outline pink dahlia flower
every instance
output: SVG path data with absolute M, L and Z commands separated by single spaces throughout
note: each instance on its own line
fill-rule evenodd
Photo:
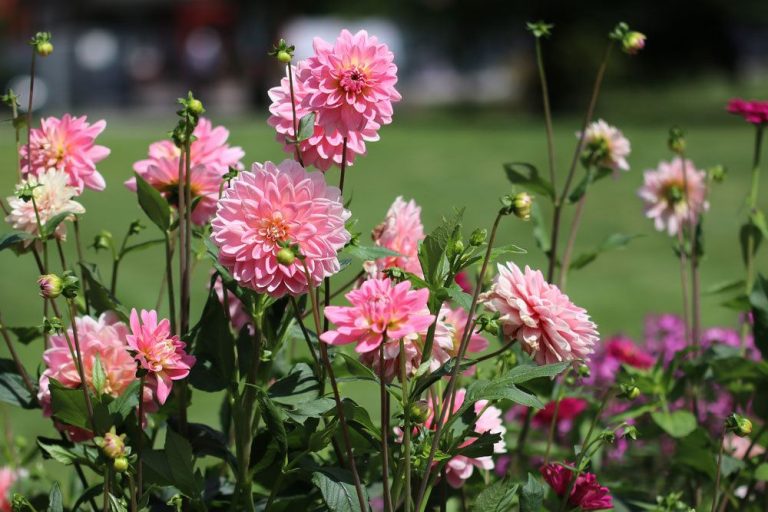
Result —
M 338 327 L 334 330 L 329 330 L 320 336 L 321 340 L 332 345 L 357 343 L 356 349 L 358 353 L 364 354 L 378 349 L 384 340 L 385 333 L 388 340 L 395 341 L 424 332 L 434 320 L 434 316 L 429 314 L 427 304 L 429 293 L 427 289 L 412 290 L 410 282 L 406 281 L 396 284 L 389 279 L 371 279 L 364 282 L 359 288 L 348 293 L 346 297 L 352 306 L 329 306 L 325 308 L 325 316 Z
M 400 340 L 393 340 L 388 338 L 384 344 L 384 357 L 383 364 L 378 350 L 373 350 L 369 352 L 359 354 L 360 362 L 367 367 L 371 368 L 378 377 L 382 375 L 385 382 L 390 383 L 400 378 L 401 370 L 401 357 L 405 357 L 405 373 L 407 378 L 414 375 L 421 363 L 423 348 L 420 334 L 413 334 L 402 338 L 404 351 L 400 352 Z M 439 368 L 438 363 L 433 369 Z
M 681 227 L 688 222 L 695 224 L 701 214 L 708 210 L 706 175 L 705 171 L 696 169 L 692 161 L 676 158 L 670 162 L 661 162 L 656 170 L 649 170 L 644 173 L 644 184 L 637 193 L 644 203 L 646 217 L 654 220 L 655 228 L 659 231 L 666 231 L 671 235 L 675 235 Z
M 460 307 L 452 308 L 444 304 L 438 315 L 438 319 L 433 346 L 432 361 L 432 367 L 433 371 L 450 359 L 458 356 L 461 341 L 468 317 L 467 311 Z M 487 339 L 473 330 L 470 336 L 467 348 L 467 353 L 477 353 L 486 350 L 489 344 Z M 475 368 L 471 367 L 464 373 L 469 375 L 473 374 Z
M 469 294 L 473 294 L 475 284 L 469 276 L 467 271 L 461 271 L 455 276 L 455 281 L 464 292 Z
M 128 327 L 112 313 L 104 313 L 97 319 L 86 316 L 75 318 L 83 361 L 85 378 L 89 389 L 95 394 L 93 382 L 93 372 L 97 358 L 106 376 L 102 393 L 115 397 L 120 396 L 136 378 L 136 363 L 128 351 Z M 50 379 L 54 379 L 67 388 L 78 388 L 81 382 L 76 362 L 73 358 L 69 343 L 73 340 L 73 332 L 70 327 L 65 336 L 59 333 L 49 337 L 49 347 L 43 354 L 45 369 L 40 377 L 38 399 L 46 417 L 51 415 L 51 398 L 49 386 Z M 152 392 L 145 392 L 144 403 L 152 405 Z
M 582 473 L 577 478 L 568 498 L 568 505 L 585 511 L 609 509 L 613 508 L 612 497 L 608 488 L 604 487 L 599 484 L 595 475 L 591 473 Z M 553 490 L 557 496 L 562 497 L 567 491 L 573 477 L 573 471 L 559 464 L 547 464 L 540 469 L 543 478 Z
M 397 80 L 397 68 L 393 61 L 394 56 L 387 46 L 363 30 L 353 34 L 343 29 L 335 43 L 331 44 L 319 38 L 313 40 L 315 55 L 306 60 L 306 66 L 300 66 L 297 70 L 298 80 L 303 83 L 307 93 L 302 102 L 303 108 L 317 113 L 317 122 L 327 134 L 338 131 L 343 138 L 354 132 L 362 132 L 372 122 L 379 126 L 391 123 L 393 111 L 392 104 L 402 98 L 395 88 Z
M 622 364 L 641 369 L 648 369 L 655 364 L 656 358 L 629 338 L 624 336 L 614 336 L 602 345 L 598 353 L 593 356 L 590 365 L 591 375 L 585 379 L 586 384 L 595 385 L 612 384 Z
M 545 364 L 578 359 L 585 359 L 594 352 L 594 347 L 599 338 L 596 327 L 585 310 L 575 305 L 555 286 L 546 282 L 541 272 L 533 270 L 526 266 L 524 274 L 512 261 L 504 265 L 498 264 L 498 274 L 489 291 L 482 294 L 480 299 L 487 309 L 500 314 L 499 322 L 506 338 L 520 340 L 523 349 L 533 357 L 538 364 Z
M 587 408 L 587 404 L 586 400 L 574 397 L 565 397 L 560 400 L 559 406 L 557 406 L 556 401 L 551 401 L 546 404 L 544 408 L 536 412 L 532 419 L 532 423 L 535 427 L 542 428 L 549 428 L 554 418 L 554 413 L 556 406 L 558 410 L 556 422 L 558 429 L 569 430 L 572 425 L 574 420 Z
M 308 286 L 304 263 L 314 287 L 341 269 L 337 254 L 351 238 L 344 225 L 351 214 L 343 205 L 339 189 L 326 184 L 323 173 L 309 173 L 295 161 L 285 160 L 277 165 L 271 162 L 253 165 L 252 172 L 242 172 L 231 184 L 219 202 L 217 213 L 212 223 L 212 239 L 220 249 L 219 260 L 243 286 L 274 297 L 281 297 L 287 294 L 297 296 L 307 292 Z M 297 245 L 304 262 L 297 258 L 290 264 L 278 263 L 277 254 L 285 244 Z
M 376 266 L 380 271 L 392 267 L 398 267 L 419 276 L 423 275 L 418 256 L 419 243 L 425 238 L 424 230 L 421 220 L 421 208 L 412 200 L 407 202 L 399 195 L 388 210 L 385 220 L 374 229 L 372 236 L 375 245 L 397 252 L 400 256 L 392 256 L 376 260 Z
M 34 200 L 25 201 L 16 195 L 7 197 L 8 203 L 11 211 L 5 219 L 14 229 L 23 231 L 39 236 L 38 219 L 43 226 L 50 219 L 60 214 L 67 212 L 74 214 L 85 214 L 85 208 L 72 198 L 77 195 L 77 189 L 68 184 L 68 176 L 64 173 L 53 168 L 36 175 L 31 175 L 21 184 L 17 186 L 17 192 L 31 186 Z M 57 227 L 55 231 L 56 238 L 66 240 L 66 225 L 63 221 Z M 35 205 L 37 209 L 37 216 L 35 210 Z
M 0 512 L 11 512 L 12 509 L 11 504 L 12 495 L 11 490 L 17 478 L 16 472 L 7 467 L 2 467 L 0 470 Z
M 195 357 L 184 352 L 185 343 L 180 341 L 179 337 L 170 333 L 170 322 L 165 318 L 158 323 L 157 314 L 154 310 L 148 311 L 142 310 L 140 316 L 136 309 L 132 309 L 130 317 L 131 334 L 126 337 L 129 348 L 135 352 L 134 358 L 138 362 L 139 367 L 149 372 L 150 385 L 155 391 L 158 401 L 161 405 L 165 403 L 172 389 L 173 381 L 183 379 L 188 376 L 190 370 L 195 363 Z
M 595 164 L 600 167 L 609 169 L 627 171 L 630 169 L 627 158 L 631 150 L 630 142 L 619 129 L 606 123 L 604 120 L 600 119 L 592 123 L 586 128 L 584 136 L 584 148 L 588 151 L 593 153 L 596 159 Z M 577 132 L 577 137 L 581 137 L 581 133 Z
M 765 454 L 765 449 L 761 445 L 756 443 L 752 446 L 752 440 L 747 437 L 741 437 L 734 434 L 728 434 L 723 441 L 724 448 L 732 457 L 742 460 L 748 457 L 746 456 L 749 451 L 749 458 Z
M 305 167 L 311 165 L 325 172 L 333 165 L 341 166 L 344 138 L 338 129 L 322 126 L 316 122 L 312 136 L 299 143 L 299 150 Z M 276 129 L 278 142 L 282 144 L 285 151 L 292 154 L 295 152 L 295 145 L 286 141 L 295 138 L 293 122 L 293 110 L 291 102 L 290 84 L 286 73 L 279 86 L 269 90 L 269 96 L 272 101 L 268 123 Z M 352 166 L 357 155 L 365 155 L 366 151 L 365 141 L 379 141 L 378 130 L 380 126 L 370 119 L 361 130 L 347 132 L 346 165 Z M 306 67 L 305 61 L 301 61 L 294 69 L 294 95 L 297 122 L 313 111 L 304 104 L 308 91 L 303 82 L 297 79 L 298 70 Z
M 95 145 L 95 138 L 107 127 L 104 119 L 92 124 L 86 122 L 87 116 L 73 117 L 69 114 L 64 114 L 61 119 L 53 117 L 41 119 L 41 128 L 33 128 L 30 133 L 31 139 L 30 143 L 31 161 L 27 152 L 27 144 L 22 145 L 20 149 L 23 176 L 36 175 L 54 169 L 64 172 L 68 178 L 68 185 L 75 188 L 78 195 L 86 188 L 100 191 L 106 187 L 104 179 L 96 169 L 96 164 L 107 157 L 111 152 L 106 146 Z
M 748 122 L 754 124 L 763 124 L 768 123 L 768 101 L 759 101 L 755 100 L 749 101 L 736 98 L 729 101 L 727 107 L 727 111 L 733 114 L 740 115 Z
M 474 427 L 474 432 L 478 434 L 488 433 L 501 435 L 502 439 L 494 445 L 494 454 L 506 453 L 506 446 L 503 439 L 507 429 L 502 425 L 501 410 L 493 406 L 489 406 L 487 400 L 480 400 L 475 403 L 473 407 L 474 412 L 477 416 Z M 472 475 L 475 467 L 486 470 L 494 470 L 494 462 L 492 456 L 477 457 L 473 458 L 462 455 L 458 455 L 450 459 L 445 465 L 445 474 L 447 482 L 454 488 L 460 488 Z M 455 394 L 453 411 L 454 413 L 463 405 L 466 394 L 466 389 L 458 389 Z M 435 429 L 433 403 L 428 404 L 430 413 L 424 425 L 430 429 Z M 460 446 L 465 447 L 475 442 L 477 438 L 468 438 Z
M 193 133 L 196 138 L 191 144 L 190 153 L 190 178 L 192 199 L 201 198 L 192 213 L 192 221 L 199 226 L 205 224 L 215 212 L 223 177 L 231 167 L 242 168 L 240 161 L 245 154 L 240 147 L 231 147 L 226 143 L 230 132 L 222 126 L 214 127 L 209 119 L 201 118 Z M 148 159 L 136 162 L 133 167 L 138 174 L 153 187 L 162 193 L 172 205 L 178 206 L 179 166 L 180 150 L 171 140 L 161 140 L 150 145 Z M 125 181 L 126 188 L 136 191 L 135 177 Z

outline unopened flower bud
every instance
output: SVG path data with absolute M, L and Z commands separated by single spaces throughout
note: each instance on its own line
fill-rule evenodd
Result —
M 454 255 L 455 254 L 461 254 L 464 250 L 464 246 L 463 241 L 459 239 L 459 240 L 454 241 L 451 248 Z
M 193 98 L 193 99 L 189 100 L 188 105 L 189 111 L 197 115 L 203 114 L 204 110 L 203 105 L 201 101 Z
M 61 319 L 57 317 L 53 317 L 49 318 L 45 318 L 43 324 L 43 332 L 50 335 L 59 334 L 63 331 L 64 327 Z
M 58 276 L 54 274 L 48 274 L 46 275 L 42 275 L 38 278 L 37 283 L 40 289 L 40 296 L 47 299 L 54 299 L 61 295 L 64 285 L 64 281 Z
M 98 252 L 99 250 L 108 249 L 112 246 L 112 235 L 109 231 L 103 230 L 93 238 L 94 240 L 91 246 Z
M 533 200 L 529 193 L 522 192 L 513 196 L 513 211 L 514 215 L 521 219 L 526 221 L 530 219 Z
M 52 53 L 54 49 L 53 44 L 49 41 L 42 41 L 37 44 L 35 48 L 38 55 L 42 57 L 46 57 Z
M 63 288 L 62 293 L 65 297 L 69 299 L 73 299 L 77 296 L 80 286 L 78 277 L 74 273 L 70 271 L 66 271 L 62 276 L 63 282 Z
M 296 257 L 293 251 L 289 247 L 284 247 L 277 252 L 276 258 L 279 263 L 286 266 L 290 265 L 295 262 Z
M 736 413 L 733 413 L 726 419 L 725 424 L 726 430 L 731 431 L 739 437 L 745 437 L 750 435 L 752 431 L 752 424 L 750 420 Z
M 292 58 L 291 54 L 284 50 L 282 50 L 277 53 L 277 60 L 282 63 L 286 64 L 291 62 Z
M 122 473 L 128 470 L 129 464 L 127 457 L 119 457 L 114 460 L 113 464 L 113 468 L 117 473 Z
M 727 169 L 722 165 L 715 165 L 707 170 L 707 172 L 711 181 L 718 184 L 724 182 L 727 174 Z
M 415 402 L 410 405 L 409 414 L 409 419 L 411 424 L 415 425 L 419 425 L 424 423 L 427 419 L 429 415 L 429 408 L 427 402 L 423 400 L 420 400 Z
M 479 228 L 474 230 L 470 237 L 470 245 L 476 247 L 482 245 L 485 241 L 487 237 L 487 229 Z
M 638 398 L 641 394 L 640 390 L 637 386 L 631 385 L 622 384 L 620 387 L 620 391 L 619 396 L 628 400 L 634 400 Z
M 126 456 L 125 434 L 117 435 L 114 425 L 102 438 L 96 438 L 96 444 L 100 446 L 104 455 L 111 459 L 117 459 Z
M 683 130 L 677 127 L 674 127 L 669 130 L 668 146 L 671 151 L 679 155 L 683 153 L 686 147 L 686 143 Z
M 632 31 L 628 31 L 624 36 L 622 40 L 622 48 L 627 54 L 634 55 L 644 48 L 645 44 L 646 36 L 640 32 Z
M 565 379 L 565 383 L 567 386 L 571 386 L 575 385 L 576 381 L 575 377 L 571 376 L 573 375 L 568 375 Z
M 591 371 L 588 365 L 584 364 L 580 364 L 577 369 L 577 370 L 579 377 L 584 378 L 589 378 L 591 374 Z

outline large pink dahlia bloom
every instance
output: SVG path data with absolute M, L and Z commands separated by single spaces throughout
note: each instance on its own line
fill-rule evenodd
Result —
M 29 150 L 32 159 L 29 158 L 27 145 L 22 145 L 20 149 L 22 160 L 22 174 L 26 176 L 39 174 L 52 168 L 65 172 L 68 177 L 68 184 L 77 189 L 78 195 L 85 188 L 101 191 L 106 187 L 104 179 L 96 169 L 96 164 L 108 156 L 111 152 L 106 146 L 95 145 L 95 138 L 106 128 L 106 121 L 101 120 L 93 124 L 88 123 L 86 116 L 74 117 L 69 114 L 64 114 L 61 119 L 50 117 L 41 119 L 41 127 L 32 129 L 30 133 L 31 138 Z
M 140 316 L 136 309 L 132 309 L 130 317 L 131 334 L 126 335 L 127 342 L 130 349 L 135 352 L 134 357 L 140 368 L 148 371 L 149 385 L 154 390 L 160 405 L 165 403 L 172 389 L 173 381 L 186 378 L 195 363 L 195 357 L 185 352 L 185 344 L 175 335 L 170 335 L 170 320 L 164 319 L 158 322 L 157 314 L 154 310 L 148 311 L 142 310 Z
M 502 411 L 494 406 L 489 406 L 487 400 L 479 400 L 473 406 L 474 413 L 477 415 L 473 431 L 478 434 L 488 433 L 501 435 L 502 439 L 494 445 L 494 454 L 506 453 L 506 446 L 503 438 L 506 433 L 506 429 L 502 423 Z M 494 467 L 494 461 L 492 456 L 476 457 L 468 457 L 461 454 L 452 458 L 446 463 L 445 470 L 446 481 L 453 487 L 457 488 L 461 487 L 467 479 L 471 477 L 474 471 L 474 467 L 491 471 Z M 466 389 L 457 389 L 454 398 L 454 413 L 460 409 L 464 402 L 466 395 Z M 435 429 L 434 408 L 431 399 L 428 403 L 430 413 L 425 423 L 426 428 Z M 462 442 L 461 447 L 466 447 L 475 442 L 478 438 L 469 438 Z
M 312 136 L 299 143 L 299 150 L 305 167 L 311 165 L 324 172 L 334 165 L 340 166 L 343 158 L 344 135 L 337 129 L 322 126 L 316 122 Z M 294 154 L 296 145 L 288 143 L 288 139 L 295 139 L 289 79 L 287 75 L 281 81 L 280 85 L 269 90 L 269 96 L 272 101 L 269 109 L 271 114 L 267 123 L 277 131 L 277 140 L 282 143 L 285 151 Z M 366 154 L 365 141 L 379 141 L 378 130 L 381 126 L 370 119 L 360 131 L 347 131 L 346 165 L 352 166 L 356 156 Z M 306 67 L 305 61 L 301 61 L 294 69 L 294 95 L 297 122 L 313 111 L 303 104 L 309 90 L 298 78 L 298 70 Z
M 603 168 L 626 171 L 630 169 L 627 159 L 631 150 L 631 146 L 629 141 L 618 128 L 612 126 L 601 119 L 590 123 L 584 132 L 584 146 L 587 151 L 593 151 L 597 157 L 596 165 Z M 577 137 L 581 136 L 580 132 L 577 132 Z
M 205 224 L 215 212 L 223 177 L 228 172 L 230 167 L 242 168 L 240 161 L 245 154 L 240 147 L 231 147 L 227 142 L 229 131 L 222 126 L 213 127 L 211 121 L 201 117 L 193 133 L 196 139 L 192 143 L 190 149 L 190 178 L 192 199 L 201 198 L 192 213 L 192 221 L 199 225 Z M 148 159 L 137 161 L 133 167 L 136 173 L 166 197 L 172 205 L 178 206 L 179 166 L 180 150 L 171 140 L 161 140 L 150 145 Z M 135 178 L 131 178 L 124 183 L 131 190 L 136 191 Z
M 600 485 L 595 475 L 591 473 L 581 473 L 574 483 L 567 501 L 569 505 L 585 511 L 611 509 L 613 506 L 612 497 L 608 488 Z M 539 469 L 542 476 L 558 497 L 564 496 L 568 490 L 573 476 L 573 471 L 560 464 L 546 464 Z
M 698 220 L 699 216 L 708 209 L 706 175 L 705 171 L 697 169 L 692 161 L 676 158 L 669 162 L 661 162 L 656 170 L 649 170 L 644 173 L 644 185 L 638 190 L 638 195 L 644 203 L 646 217 L 653 219 L 655 227 L 658 231 L 667 231 L 669 235 L 675 235 L 684 224 L 689 222 L 695 224 Z
M 549 364 L 561 361 L 585 359 L 594 351 L 594 347 L 599 338 L 596 327 L 585 310 L 573 304 L 568 297 L 555 286 L 547 282 L 540 271 L 531 269 L 526 266 L 524 273 L 511 261 L 505 265 L 499 264 L 497 276 L 489 291 L 482 294 L 480 299 L 487 309 L 501 315 L 499 321 L 506 337 L 520 341 L 524 350 L 532 356 L 538 364 Z
M 422 271 L 418 256 L 419 243 L 425 238 L 424 229 L 421 220 L 421 207 L 416 204 L 414 200 L 406 201 L 399 195 L 388 210 L 385 220 L 374 229 L 372 236 L 375 245 L 397 252 L 400 256 L 393 256 L 380 259 L 376 261 L 376 266 L 379 271 L 392 267 L 398 267 L 421 277 Z
M 90 390 L 95 393 L 93 382 L 93 372 L 97 358 L 106 376 L 103 392 L 114 397 L 120 396 L 136 378 L 136 363 L 128 351 L 128 326 L 122 322 L 112 313 L 104 313 L 97 319 L 86 316 L 75 318 L 84 368 L 86 382 Z M 56 334 L 49 337 L 49 347 L 43 354 L 45 369 L 40 377 L 38 399 L 41 404 L 45 416 L 51 416 L 51 398 L 49 386 L 50 379 L 55 379 L 67 388 L 78 388 L 81 382 L 76 362 L 73 358 L 69 343 L 74 341 L 72 328 L 65 334 Z M 152 403 L 152 393 L 146 393 L 144 399 L 145 403 Z
M 15 229 L 39 236 L 38 220 L 43 225 L 55 216 L 67 212 L 74 214 L 85 214 L 85 208 L 72 198 L 77 195 L 77 189 L 68 183 L 68 177 L 64 172 L 53 169 L 49 169 L 36 176 L 31 174 L 23 183 L 17 186 L 17 191 L 31 186 L 34 200 L 25 201 L 16 195 L 7 197 L 10 211 L 5 220 Z M 55 237 L 62 240 L 66 239 L 66 223 L 62 222 L 57 227 L 55 231 Z
M 328 134 L 337 130 L 343 138 L 354 132 L 361 132 L 366 129 L 371 121 L 378 125 L 390 124 L 393 111 L 392 104 L 402 98 L 395 88 L 397 80 L 397 68 L 393 61 L 395 57 L 385 44 L 379 42 L 377 38 L 362 30 L 354 35 L 343 29 L 335 43 L 331 44 L 319 38 L 313 40 L 315 55 L 306 60 L 306 67 L 300 67 L 297 71 L 298 80 L 304 84 L 306 93 L 301 106 L 317 113 L 317 122 Z
M 279 298 L 287 294 L 297 296 L 307 292 L 308 286 L 304 263 L 314 287 L 341 269 L 337 254 L 351 238 L 344 224 L 351 215 L 343 206 L 340 190 L 326 184 L 323 174 L 318 172 L 309 173 L 294 160 L 285 160 L 277 165 L 269 161 L 262 164 L 254 164 L 251 172 L 242 172 L 231 184 L 219 202 L 218 210 L 212 224 L 212 239 L 220 249 L 219 260 L 242 286 Z M 290 264 L 278 263 L 277 256 L 283 245 L 297 245 L 304 262 L 297 258 Z
M 327 331 L 321 335 L 320 339 L 328 344 L 335 345 L 351 343 L 357 343 L 356 352 L 363 354 L 376 350 L 384 340 L 385 333 L 388 340 L 399 340 L 425 331 L 434 320 L 434 316 L 429 314 L 427 304 L 429 293 L 427 289 L 412 290 L 410 282 L 406 281 L 396 284 L 389 279 L 371 279 L 362 283 L 361 287 L 345 295 L 351 306 L 329 306 L 325 308 L 325 316 L 336 325 L 337 329 Z
M 17 475 L 15 471 L 8 467 L 2 467 L 0 470 L 0 512 L 11 512 L 12 509 L 11 504 L 12 495 L 11 491 L 13 486 L 17 479 Z

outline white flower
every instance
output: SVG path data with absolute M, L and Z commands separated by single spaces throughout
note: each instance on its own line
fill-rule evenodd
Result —
M 628 171 L 630 168 L 626 159 L 630 153 L 631 149 L 630 143 L 620 130 L 606 123 L 604 120 L 600 119 L 590 124 L 585 131 L 584 140 L 584 148 L 588 151 L 594 152 L 597 159 L 595 163 L 601 167 L 616 170 Z M 581 134 L 577 132 L 577 138 Z

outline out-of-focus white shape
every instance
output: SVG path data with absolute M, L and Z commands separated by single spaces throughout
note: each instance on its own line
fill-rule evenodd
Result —
M 20 111 L 26 112 L 28 108 L 30 79 L 29 75 L 19 75 L 12 78 L 5 89 L 13 89 L 19 99 Z M 36 111 L 45 106 L 49 98 L 49 89 L 46 81 L 36 75 L 33 97 L 32 111 Z
M 223 44 L 219 32 L 210 27 L 199 27 L 192 30 L 187 37 L 184 46 L 185 56 L 190 66 L 197 72 L 206 72 L 213 71 L 220 61 Z
M 101 29 L 93 29 L 86 32 L 76 40 L 74 47 L 75 61 L 83 68 L 90 71 L 101 71 L 106 69 L 113 65 L 118 59 L 119 45 L 117 37 L 111 32 Z

